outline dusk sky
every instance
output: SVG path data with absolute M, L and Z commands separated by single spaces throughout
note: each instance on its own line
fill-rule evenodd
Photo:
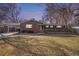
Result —
M 45 7 L 46 7 L 45 4 L 37 4 L 33 3 L 35 4 L 30 3 L 32 4 L 24 3 L 26 4 L 22 3 L 17 5 L 20 7 L 21 7 L 20 17 L 24 19 L 28 19 L 35 18 L 36 20 L 40 20 L 42 17 L 44 13 Z

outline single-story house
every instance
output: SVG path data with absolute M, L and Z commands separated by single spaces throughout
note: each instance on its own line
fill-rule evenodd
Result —
M 20 31 L 23 32 L 42 32 L 46 33 L 59 32 L 70 32 L 70 30 L 66 27 L 68 26 L 62 25 L 56 25 L 44 24 L 40 22 L 33 20 L 31 20 L 20 24 Z
M 8 23 L 4 24 L 8 27 L 8 32 L 11 32 L 20 31 L 20 23 Z
M 20 31 L 20 23 L 2 23 L 4 24 L 0 24 L 0 33 L 13 32 Z
M 0 24 L 0 33 L 4 33 L 5 31 L 5 34 L 8 30 L 7 26 L 1 26 Z

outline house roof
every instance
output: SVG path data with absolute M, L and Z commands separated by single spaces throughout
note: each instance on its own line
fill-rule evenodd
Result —
M 0 27 L 8 26 L 11 27 L 16 27 L 20 25 L 20 23 L 2 23 L 1 25 L 0 23 Z
M 44 24 L 35 20 L 30 20 L 26 22 L 23 23 L 30 24 Z
M 11 26 L 16 25 L 20 25 L 20 23 L 5 23 L 3 24 L 10 26 L 8 25 L 13 25 Z

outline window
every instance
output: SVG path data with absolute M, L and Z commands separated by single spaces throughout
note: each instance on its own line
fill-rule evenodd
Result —
M 46 24 L 46 28 L 49 28 L 48 24 L 47 26 Z
M 50 28 L 53 28 L 53 26 L 50 26 Z
M 32 28 L 32 24 L 26 24 L 26 28 Z
M 62 26 L 57 26 L 57 28 L 62 28 Z

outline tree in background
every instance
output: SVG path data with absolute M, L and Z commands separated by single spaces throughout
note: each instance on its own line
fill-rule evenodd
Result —
M 0 6 L 0 22 L 6 20 L 6 21 L 9 20 L 12 22 L 17 22 L 18 21 L 19 9 L 17 6 L 17 4 L 11 3 L 1 3 Z
M 78 6 L 78 8 L 75 8 L 73 11 L 74 16 L 75 20 L 75 25 L 78 25 L 79 26 L 79 4 L 75 4 Z
M 19 7 L 16 6 L 18 5 L 13 3 L 8 5 L 10 6 L 9 10 L 10 12 L 8 17 L 14 22 L 17 22 L 18 20 L 18 16 L 20 12 L 20 11 Z
M 47 4 L 46 13 L 46 15 L 44 17 L 45 20 L 49 20 L 51 24 L 56 25 L 72 25 L 73 21 L 74 23 L 73 19 L 73 15 L 72 8 L 71 9 L 72 4 L 67 3 L 69 4 L 62 3 L 64 4 L 58 3 L 52 3 L 54 4 L 50 3 L 52 4 Z

